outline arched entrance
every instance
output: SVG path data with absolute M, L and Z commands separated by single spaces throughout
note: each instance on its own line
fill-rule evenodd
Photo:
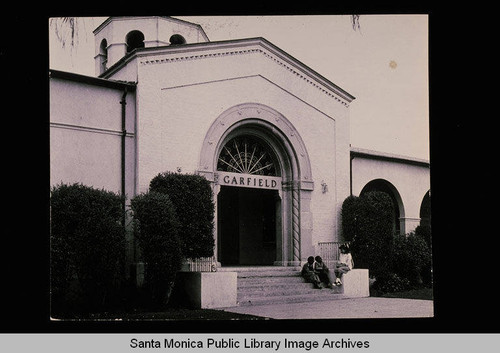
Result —
M 235 137 L 226 142 L 219 154 L 217 166 L 218 176 L 221 187 L 217 198 L 218 208 L 218 261 L 223 265 L 272 265 L 276 262 L 277 246 L 281 237 L 281 198 L 280 194 L 282 182 L 280 165 L 273 149 L 266 141 L 252 134 L 243 134 Z
M 258 104 L 244 104 L 230 109 L 221 115 L 211 126 L 205 138 L 198 172 L 213 182 L 214 197 L 216 201 L 216 257 L 221 265 L 269 265 L 296 266 L 301 264 L 301 245 L 311 243 L 312 230 L 300 228 L 303 220 L 310 224 L 311 218 L 309 207 L 313 185 L 309 160 L 305 147 L 298 133 L 289 121 L 271 108 Z

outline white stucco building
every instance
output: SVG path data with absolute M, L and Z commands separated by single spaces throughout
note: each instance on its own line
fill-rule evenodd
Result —
M 128 199 L 148 189 L 150 180 L 160 172 L 175 171 L 204 175 L 212 184 L 216 206 L 215 233 L 216 243 L 215 256 L 220 266 L 237 265 L 259 265 L 296 266 L 318 251 L 319 243 L 341 241 L 340 213 L 342 203 L 350 194 L 359 195 L 367 187 L 390 191 L 397 205 L 397 229 L 404 233 L 413 230 L 427 214 L 422 215 L 422 205 L 430 190 L 429 161 L 357 149 L 350 146 L 350 105 L 356 102 L 351 94 L 263 38 L 256 38 L 211 42 L 200 26 L 174 18 L 149 16 L 145 17 L 110 17 L 94 30 L 96 78 L 54 70 L 50 71 L 50 184 L 77 182 L 125 194 Z M 137 262 L 134 239 L 129 238 L 129 255 L 131 262 Z

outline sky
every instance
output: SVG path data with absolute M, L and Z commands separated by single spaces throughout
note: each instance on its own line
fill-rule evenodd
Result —
M 429 160 L 428 37 L 428 15 L 361 15 L 359 21 L 360 29 L 353 29 L 350 15 L 295 15 L 291 16 L 205 16 L 188 17 L 178 16 L 173 17 L 201 25 L 210 40 L 215 41 L 257 37 L 263 37 L 355 97 L 349 108 L 351 123 L 351 146 L 376 151 Z M 68 45 L 63 48 L 55 36 L 55 25 L 49 25 L 49 68 L 94 76 L 94 41 L 92 31 L 104 21 L 106 17 L 78 18 L 77 41 L 74 46 Z

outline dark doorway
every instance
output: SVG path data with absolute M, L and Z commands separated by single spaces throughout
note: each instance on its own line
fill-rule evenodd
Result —
M 273 265 L 276 258 L 277 216 L 279 203 L 278 191 L 236 187 L 221 186 L 218 198 L 218 260 L 223 266 L 234 265 Z

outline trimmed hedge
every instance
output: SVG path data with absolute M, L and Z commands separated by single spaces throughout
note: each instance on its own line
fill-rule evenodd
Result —
M 214 225 L 213 221 L 215 209 L 211 187 L 209 182 L 203 177 L 198 175 L 184 174 L 166 172 L 159 174 L 150 181 L 150 191 L 168 195 L 175 208 L 178 219 L 181 225 L 179 232 L 179 237 L 181 241 L 181 247 L 183 255 L 188 258 L 209 257 L 213 256 L 215 243 L 213 235 Z
M 357 221 L 360 216 L 360 204 L 359 197 L 353 196 L 351 195 L 345 199 L 342 205 L 341 213 L 342 225 L 342 234 L 345 242 L 349 242 L 353 240 L 356 234 L 357 228 Z
M 50 235 L 51 245 L 51 290 L 53 310 L 57 311 L 78 310 L 98 310 L 106 308 L 113 304 L 113 299 L 122 283 L 124 276 L 125 248 L 125 232 L 121 222 L 123 214 L 122 205 L 123 197 L 108 191 L 99 190 L 76 183 L 71 185 L 62 184 L 52 188 L 50 201 L 51 211 L 51 231 Z
M 182 260 L 179 237 L 178 237 L 180 225 L 177 218 L 174 207 L 168 195 L 155 192 L 148 192 L 134 197 L 131 201 L 131 208 L 133 212 L 134 225 L 136 237 L 145 263 L 145 283 L 150 292 L 152 304 L 160 306 L 166 305 L 177 273 L 181 269 Z
M 376 276 L 388 272 L 391 266 L 390 261 L 393 244 L 393 205 L 390 196 L 383 192 L 373 191 L 362 195 L 361 197 L 350 196 L 344 202 L 342 208 L 342 227 L 344 239 L 351 242 L 351 250 L 356 263 L 358 267 L 369 268 L 372 275 Z
M 417 287 L 425 283 L 422 274 L 428 267 L 430 270 L 431 257 L 431 253 L 424 239 L 414 233 L 411 233 L 407 235 L 399 235 L 395 237 L 393 260 L 393 271 L 401 277 L 407 278 L 409 280 L 411 287 Z
M 430 227 L 417 227 L 415 232 L 405 235 L 393 235 L 393 205 L 389 195 L 383 192 L 375 191 L 364 194 L 360 197 L 350 196 L 344 200 L 341 213 L 342 219 L 342 228 L 344 240 L 351 241 L 351 248 L 355 263 L 360 267 L 370 268 L 370 275 L 377 278 L 373 288 L 385 292 L 401 291 L 432 284 L 430 240 Z

